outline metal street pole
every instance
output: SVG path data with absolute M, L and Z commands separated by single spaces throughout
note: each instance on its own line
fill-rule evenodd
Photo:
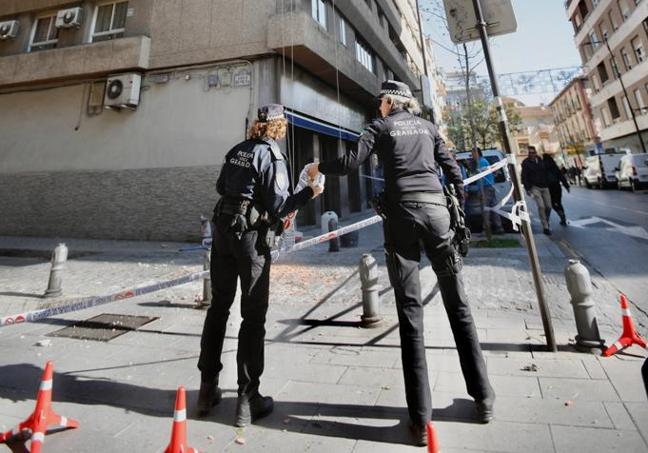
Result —
M 491 57 L 491 53 L 487 29 L 480 0 L 472 0 L 477 20 L 477 27 L 479 31 L 486 63 L 490 80 L 499 120 L 499 127 L 503 146 L 508 158 L 508 168 L 511 176 L 514 189 L 514 198 L 516 202 L 524 200 L 520 182 L 517 171 L 515 155 L 512 150 L 506 113 L 503 102 L 500 96 L 496 74 Z M 549 308 L 546 302 L 541 273 L 540 265 L 530 223 L 523 221 L 521 227 L 529 254 L 529 258 L 540 311 L 548 348 L 551 352 L 558 352 Z
M 647 153 L 646 146 L 642 136 L 640 128 L 639 128 L 634 109 L 633 109 L 621 74 L 618 68 L 615 57 L 612 51 L 607 38 L 605 38 L 605 44 L 609 53 L 611 57 L 611 63 L 616 76 L 619 80 L 624 94 L 625 99 L 628 105 L 638 138 L 642 147 L 642 151 L 644 154 Z

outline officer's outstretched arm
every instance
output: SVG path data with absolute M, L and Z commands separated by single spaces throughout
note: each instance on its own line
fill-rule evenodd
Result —
M 351 149 L 343 156 L 331 161 L 319 163 L 319 171 L 326 175 L 345 175 L 353 171 L 357 170 L 360 165 L 365 161 L 374 150 L 384 126 L 384 121 L 381 119 L 376 119 L 366 127 L 359 139 L 356 149 Z
M 312 187 L 306 187 L 295 195 L 291 194 L 289 183 L 288 171 L 284 160 L 276 160 L 273 162 L 269 162 L 262 175 L 262 194 L 264 205 L 268 212 L 276 218 L 281 218 L 303 206 L 313 197 L 314 193 Z

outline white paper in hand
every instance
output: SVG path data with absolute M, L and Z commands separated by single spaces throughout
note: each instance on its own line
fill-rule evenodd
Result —
M 306 187 L 311 185 L 315 186 L 319 186 L 324 188 L 325 182 L 325 175 L 319 173 L 317 177 L 311 183 L 311 179 L 308 175 L 308 170 L 309 166 L 314 164 L 309 164 L 304 167 L 305 168 L 301 171 L 298 184 L 295 190 L 295 193 L 298 193 Z

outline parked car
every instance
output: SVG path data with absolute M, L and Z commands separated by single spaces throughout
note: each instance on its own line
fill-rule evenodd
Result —
M 595 187 L 601 189 L 617 186 L 616 170 L 622 157 L 628 154 L 629 150 L 624 149 L 608 148 L 604 154 L 596 154 L 586 158 L 585 165 L 583 168 L 583 178 L 585 182 L 585 187 L 590 188 Z
M 480 232 L 483 228 L 483 221 L 480 198 L 480 194 L 478 181 L 465 187 L 465 193 L 466 197 L 464 209 L 466 216 L 466 221 L 471 231 Z M 497 201 L 503 199 L 509 192 L 512 185 L 508 173 L 508 169 L 505 167 L 494 172 L 495 180 L 494 186 L 496 193 L 496 197 Z M 501 150 L 495 149 L 487 149 L 482 151 L 483 157 L 492 165 L 506 158 L 505 154 Z M 456 158 L 458 163 L 468 169 L 474 168 L 473 165 L 472 153 L 469 151 L 456 153 Z M 512 231 L 512 225 L 508 219 L 502 217 L 502 226 L 507 231 Z M 512 196 L 502 209 L 509 212 L 511 211 L 513 204 Z
M 628 188 L 633 191 L 642 187 L 648 187 L 648 154 L 644 153 L 645 154 L 627 154 L 622 157 L 617 168 L 617 177 L 619 189 Z

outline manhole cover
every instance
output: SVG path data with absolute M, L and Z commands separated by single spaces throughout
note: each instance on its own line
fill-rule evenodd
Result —
M 79 321 L 72 325 L 48 334 L 48 336 L 62 337 L 100 341 L 108 341 L 128 332 L 136 330 L 140 327 L 157 319 L 157 317 L 137 316 L 113 314 L 102 314 L 83 321 Z

